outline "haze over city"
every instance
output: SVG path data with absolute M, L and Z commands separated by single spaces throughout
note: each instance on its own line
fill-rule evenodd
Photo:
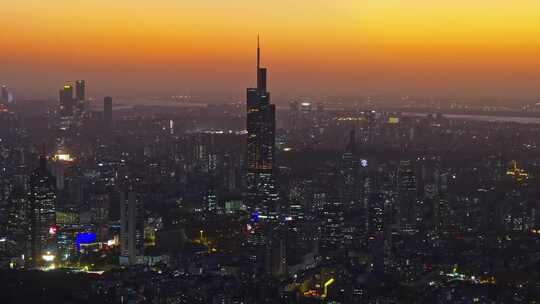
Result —
M 199 99 L 219 102 L 242 99 L 244 94 L 241 88 L 254 79 L 250 73 L 253 63 L 249 55 L 257 34 L 261 35 L 265 53 L 264 63 L 274 67 L 269 75 L 276 103 L 285 103 L 287 98 L 328 96 L 409 95 L 428 97 L 490 97 L 534 99 L 538 97 L 538 80 L 540 76 L 540 31 L 540 2 L 532 0 L 515 2 L 499 0 L 491 1 L 365 0 L 343 0 L 257 1 L 235 0 L 230 1 L 134 0 L 107 1 L 26 0 L 8 1 L 2 5 L 0 63 L 0 82 L 7 83 L 18 96 L 28 98 L 55 98 L 57 88 L 65 82 L 84 77 L 92 86 L 88 96 L 101 97 L 107 95 L 137 97 L 165 96 L 191 94 Z

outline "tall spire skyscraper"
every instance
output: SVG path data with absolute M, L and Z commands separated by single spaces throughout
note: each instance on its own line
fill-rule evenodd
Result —
M 267 208 L 272 207 L 277 199 L 277 193 L 274 178 L 275 131 L 275 105 L 270 103 L 270 94 L 267 90 L 266 79 L 267 72 L 266 68 L 261 68 L 260 63 L 260 46 L 258 37 L 257 46 L 257 88 L 247 88 L 247 154 L 248 190 L 250 199 L 254 205 Z
M 257 38 L 257 89 L 261 92 L 266 92 L 267 87 L 266 86 L 266 79 L 267 69 L 265 68 L 261 68 L 260 65 L 260 50 L 259 35 Z

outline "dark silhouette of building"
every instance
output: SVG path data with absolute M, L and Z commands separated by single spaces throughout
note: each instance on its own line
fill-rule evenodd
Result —
M 8 89 L 6 85 L 2 85 L 1 88 L 1 101 L 4 102 L 8 102 L 9 97 L 9 93 Z
M 141 210 L 140 202 L 135 192 L 129 191 L 126 198 L 125 194 L 121 200 L 120 212 L 121 232 L 121 236 L 120 240 L 121 244 L 121 251 L 120 262 L 121 264 L 130 265 L 137 263 L 137 257 L 142 254 L 144 241 L 143 238 L 143 229 L 144 221 Z
M 248 188 L 250 196 L 254 203 L 269 207 L 272 201 L 277 200 L 277 193 L 273 176 L 275 147 L 275 105 L 270 103 L 270 94 L 267 90 L 266 80 L 267 70 L 260 67 L 260 48 L 258 42 L 257 51 L 257 88 L 247 88 L 247 154 Z
M 74 101 L 73 94 L 73 86 L 71 85 L 64 85 L 64 86 L 59 92 L 60 108 L 60 112 L 62 116 L 72 116 L 73 114 Z
M 76 100 L 79 101 L 85 101 L 86 99 L 86 85 L 85 80 L 77 80 L 75 84 L 76 94 Z
M 103 113 L 104 123 L 107 128 L 110 128 L 112 125 L 112 97 L 107 96 L 107 97 L 104 98 L 104 108 Z
M 75 99 L 74 103 L 77 109 L 79 114 L 84 112 L 86 105 L 86 85 L 85 80 L 77 80 L 75 84 Z
M 286 236 L 278 234 L 278 235 L 269 238 L 266 250 L 266 271 L 270 274 L 277 277 L 287 275 L 287 247 Z

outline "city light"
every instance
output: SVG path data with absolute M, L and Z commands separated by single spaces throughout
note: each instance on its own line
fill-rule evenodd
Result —
M 389 117 L 388 119 L 388 123 L 391 124 L 398 124 L 400 121 L 399 117 Z
M 320 297 L 325 298 L 328 296 L 328 287 L 334 283 L 335 281 L 335 279 L 333 278 L 331 278 L 325 282 L 323 288 L 324 288 L 324 292 L 322 296 Z
M 40 39 L 5 39 L 7 49 L 0 90 L 0 252 L 6 278 L 6 298 L 21 302 L 276 303 L 536 303 L 540 294 L 540 184 L 540 89 L 535 68 L 540 66 L 539 0 L 468 2 L 457 4 L 423 0 L 407 9 L 398 1 L 306 1 L 302 4 L 247 1 L 206 1 L 203 9 L 197 1 L 140 1 L 135 5 L 120 5 L 113 1 L 56 1 L 66 2 L 59 11 L 51 1 L 5 1 L 3 18 L 17 20 L 2 28 L 2 34 L 31 37 L 34 26 Z M 121 35 L 111 35 L 109 20 L 122 26 Z M 47 47 L 43 41 L 53 41 L 54 49 L 42 52 L 34 46 Z M 264 30 L 264 40 L 254 34 L 254 29 Z M 92 23 L 88 16 L 100 16 L 100 22 Z
M 64 153 L 59 153 L 61 154 L 56 154 L 54 158 L 55 159 L 59 161 L 71 162 L 74 161 L 70 154 Z
M 55 255 L 51 254 L 50 250 L 49 252 L 48 250 L 47 253 L 43 255 L 42 256 L 43 260 L 47 262 L 51 262 L 55 260 Z

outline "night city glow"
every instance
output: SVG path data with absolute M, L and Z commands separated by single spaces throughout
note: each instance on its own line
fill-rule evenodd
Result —
M 71 1 L 16 0 L 3 2 L 0 37 L 0 294 L 2 303 L 131 303 L 224 304 L 293 303 L 312 304 L 505 303 L 540 304 L 540 1 L 319 0 L 275 1 L 159 0 Z

